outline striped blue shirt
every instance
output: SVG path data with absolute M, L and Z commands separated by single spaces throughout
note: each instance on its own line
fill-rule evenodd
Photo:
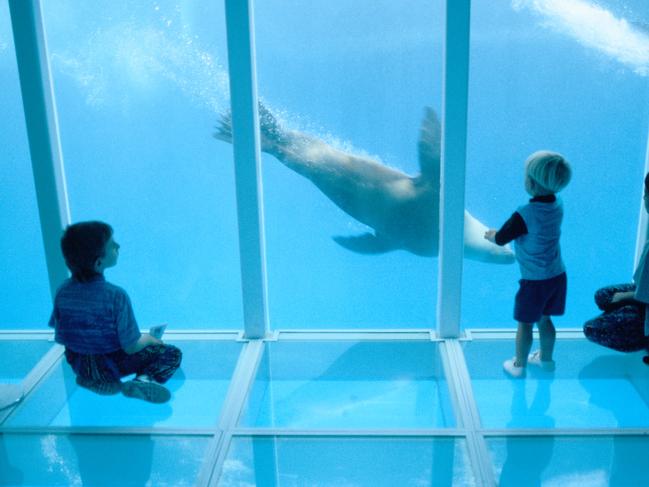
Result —
M 122 288 L 107 282 L 103 276 L 99 275 L 88 282 L 80 282 L 72 278 L 65 281 L 57 291 L 49 325 L 55 329 L 55 341 L 75 352 L 83 354 L 104 354 L 127 348 L 135 343 L 141 336 L 128 295 Z

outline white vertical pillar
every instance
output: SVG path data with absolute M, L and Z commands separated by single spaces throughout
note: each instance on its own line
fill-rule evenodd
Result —
M 243 294 L 244 336 L 248 338 L 260 338 L 265 336 L 268 330 L 268 324 L 263 211 L 257 101 L 252 0 L 225 0 L 232 119 L 232 126 L 235 169 L 242 285 Z
M 438 334 L 442 337 L 458 337 L 460 329 L 460 323 L 463 259 L 466 153 L 469 63 L 470 0 L 447 0 L 446 5 L 446 34 L 444 58 L 443 97 L 443 115 L 440 203 L 440 229 L 437 322 Z
M 10 0 L 9 4 L 22 96 L 29 145 L 47 267 L 52 297 L 60 284 L 69 275 L 60 250 L 60 239 L 63 229 L 70 221 L 64 170 L 59 138 L 58 124 L 40 4 L 39 0 Z

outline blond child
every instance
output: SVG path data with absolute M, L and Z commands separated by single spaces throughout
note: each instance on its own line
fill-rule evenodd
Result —
M 515 378 L 524 377 L 528 362 L 548 370 L 554 370 L 553 352 L 556 336 L 556 332 L 550 316 L 562 315 L 565 310 L 567 283 L 565 268 L 561 255 L 559 242 L 563 211 L 562 201 L 555 195 L 570 182 L 571 172 L 569 164 L 560 154 L 548 151 L 538 151 L 529 156 L 525 163 L 525 189 L 532 197 L 526 205 L 520 206 L 498 231 L 491 229 L 486 232 L 484 238 L 500 246 L 514 240 L 517 260 L 521 271 L 520 286 L 515 298 L 514 319 L 518 321 L 515 357 L 504 362 L 503 367 L 506 373 Z M 540 349 L 530 354 L 533 338 L 532 332 L 534 323 L 538 326 L 540 338 Z

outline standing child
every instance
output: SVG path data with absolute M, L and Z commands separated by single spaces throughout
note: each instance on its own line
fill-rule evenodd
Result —
M 66 263 L 72 274 L 57 290 L 52 314 L 49 324 L 55 328 L 55 341 L 65 346 L 65 357 L 77 376 L 76 380 L 79 385 L 100 394 L 115 394 L 121 391 L 126 396 L 156 403 L 166 402 L 170 397 L 170 392 L 163 385 L 180 366 L 182 354 L 178 348 L 139 331 L 128 295 L 123 289 L 106 281 L 103 274 L 104 270 L 117 264 L 119 246 L 113 239 L 113 230 L 108 224 L 97 221 L 75 223 L 67 227 L 61 240 L 61 247 Z M 137 376 L 132 380 L 122 383 L 121 378 L 133 374 Z
M 504 362 L 504 369 L 512 378 L 524 377 L 527 363 L 540 366 L 546 370 L 554 370 L 553 350 L 557 333 L 549 316 L 564 314 L 565 308 L 567 281 L 564 264 L 561 257 L 559 242 L 563 211 L 562 202 L 555 195 L 569 183 L 572 172 L 567 161 L 558 153 L 547 151 L 538 151 L 529 156 L 525 163 L 525 189 L 532 197 L 528 204 L 519 207 L 498 231 L 491 229 L 485 233 L 485 239 L 502 246 L 514 239 L 516 255 L 521 271 L 520 286 L 515 298 L 514 319 L 518 321 L 516 340 L 516 356 Z M 533 337 L 533 325 L 536 321 L 540 337 L 540 349 L 530 354 Z

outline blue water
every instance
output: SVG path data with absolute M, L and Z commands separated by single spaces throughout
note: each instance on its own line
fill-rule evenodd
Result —
M 242 417 L 240 421 L 241 426 L 293 428 L 291 429 L 436 428 L 452 427 L 456 424 L 449 394 L 436 343 L 383 342 L 327 342 L 323 343 L 295 342 L 280 343 L 267 345 Z
M 232 148 L 210 138 L 219 114 L 228 107 L 227 62 L 222 4 L 215 2 L 180 4 L 170 1 L 80 3 L 69 0 L 43 5 L 73 221 L 98 217 L 112 223 L 122 247 L 119 265 L 106 275 L 130 292 L 140 322 L 144 325 L 165 321 L 177 328 L 241 328 L 242 318 Z M 590 298 L 597 286 L 631 279 L 649 115 L 646 48 L 649 36 L 642 24 L 649 16 L 643 2 L 592 2 L 572 0 L 562 8 L 551 2 L 473 2 L 466 200 L 469 211 L 490 226 L 499 226 L 527 197 L 522 188 L 522 162 L 533 149 L 550 148 L 563 152 L 574 166 L 574 179 L 562 195 L 566 210 L 561 249 L 569 272 L 568 307 L 558 326 L 578 326 L 595 312 Z M 340 147 L 368 155 L 408 173 L 417 173 L 416 142 L 424 105 L 441 110 L 443 23 L 442 1 L 411 1 L 408 10 L 386 1 L 314 2 L 304 5 L 267 1 L 255 6 L 259 93 L 288 126 L 313 133 Z M 338 247 L 329 237 L 365 232 L 364 227 L 335 206 L 309 182 L 266 155 L 263 166 L 270 319 L 272 328 L 414 328 L 435 326 L 437 261 L 400 251 L 378 256 L 361 256 Z M 1 265 L 8 299 L 1 302 L 2 328 L 43 328 L 50 306 L 7 7 L 0 5 L 0 69 L 3 116 L 0 145 L 5 148 L 0 173 L 9 184 L 0 207 L 3 261 Z M 462 324 L 467 327 L 510 326 L 518 268 L 464 261 Z M 622 18 L 631 21 L 621 41 L 615 39 Z M 597 40 L 588 35 L 592 25 L 599 26 Z

